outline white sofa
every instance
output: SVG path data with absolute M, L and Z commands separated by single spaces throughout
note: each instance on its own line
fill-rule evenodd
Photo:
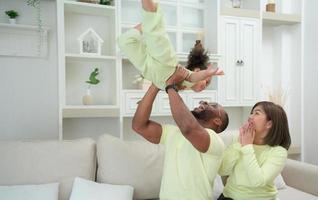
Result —
M 38 184 L 43 183 L 59 182 L 59 199 L 64 200 L 68 199 L 71 192 L 73 180 L 78 176 L 86 179 L 104 183 L 130 185 L 134 187 L 134 199 L 156 199 L 159 195 L 160 183 L 161 179 L 164 154 L 164 148 L 159 145 L 154 145 L 147 142 L 137 141 L 124 141 L 109 135 L 105 134 L 98 139 L 97 143 L 89 138 L 67 141 L 0 141 L 0 185 Z M 279 199 L 284 200 L 302 199 L 309 200 L 318 199 L 318 167 L 289 159 L 282 174 L 287 185 L 287 189 L 279 190 Z

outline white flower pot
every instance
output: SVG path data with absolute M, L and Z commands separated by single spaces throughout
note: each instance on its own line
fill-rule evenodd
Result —
M 93 98 L 90 92 L 90 89 L 87 89 L 85 96 L 84 94 L 82 101 L 84 106 L 85 105 L 92 105 L 93 103 Z
M 13 18 L 9 18 L 9 23 L 12 24 L 16 24 L 16 19 Z

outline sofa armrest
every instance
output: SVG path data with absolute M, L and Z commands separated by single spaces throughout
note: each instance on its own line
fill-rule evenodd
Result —
M 302 191 L 318 196 L 318 166 L 317 166 L 302 162 L 289 159 L 287 159 L 286 165 L 282 172 L 282 175 L 287 185 L 295 188 Z

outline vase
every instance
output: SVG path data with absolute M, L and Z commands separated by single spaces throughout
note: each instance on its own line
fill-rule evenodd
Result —
M 93 103 L 93 98 L 91 94 L 90 89 L 88 89 L 87 88 L 86 93 L 83 97 L 82 101 L 83 103 L 83 105 L 92 105 Z
M 13 18 L 9 18 L 9 23 L 12 24 L 16 24 L 16 19 Z

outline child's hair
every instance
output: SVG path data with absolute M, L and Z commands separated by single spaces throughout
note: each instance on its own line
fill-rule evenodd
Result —
M 196 42 L 194 46 L 191 50 L 188 56 L 187 69 L 194 71 L 195 68 L 199 68 L 201 70 L 207 69 L 207 67 L 209 60 L 208 52 L 203 48 L 203 46 L 201 42 L 201 40 L 196 40 Z

